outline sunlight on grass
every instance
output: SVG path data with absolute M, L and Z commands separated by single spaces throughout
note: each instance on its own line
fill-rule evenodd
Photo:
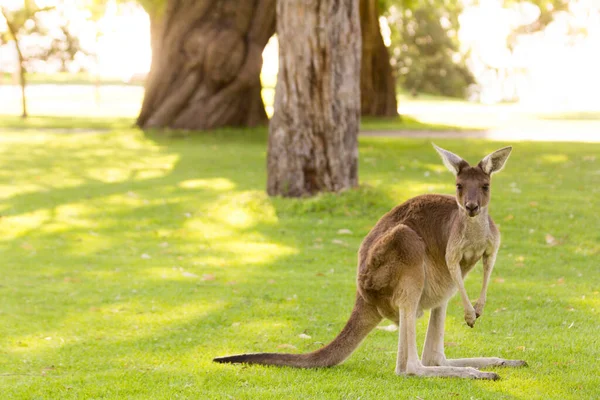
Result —
M 14 216 L 9 216 L 2 218 L 2 224 L 0 224 L 0 236 L 2 236 L 2 240 L 13 240 L 27 234 L 31 231 L 39 228 L 50 219 L 50 210 L 39 210 L 30 213 Z
M 538 158 L 544 162 L 558 164 L 567 162 L 570 159 L 564 154 L 546 154 Z
M 259 222 L 272 224 L 277 223 L 277 218 L 275 214 L 275 209 L 264 192 L 252 191 L 254 192 L 244 192 L 234 195 L 230 195 L 217 203 L 211 210 L 211 216 L 217 220 L 234 227 L 245 228 L 255 225 Z
M 221 191 L 234 190 L 235 186 L 232 181 L 222 178 L 216 178 L 212 179 L 198 179 L 186 180 L 179 183 L 178 186 L 185 189 L 209 189 Z
M 218 244 L 214 246 L 215 250 L 220 250 L 225 253 L 229 253 L 228 259 L 230 260 L 230 265 L 236 265 L 241 266 L 255 264 L 264 264 L 272 262 L 280 257 L 293 255 L 298 253 L 298 250 L 292 247 L 273 243 L 265 243 L 245 241 L 237 241 L 232 239 L 222 244 Z

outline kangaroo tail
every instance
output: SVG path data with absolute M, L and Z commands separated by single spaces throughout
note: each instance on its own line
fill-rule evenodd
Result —
M 302 368 L 330 367 L 341 363 L 354 351 L 371 330 L 373 330 L 382 319 L 375 306 L 367 304 L 358 293 L 355 306 L 349 319 L 344 328 L 333 341 L 324 347 L 311 353 L 301 354 L 264 353 L 243 354 L 216 358 L 212 360 L 219 363 L 239 363 L 269 365 L 286 366 Z

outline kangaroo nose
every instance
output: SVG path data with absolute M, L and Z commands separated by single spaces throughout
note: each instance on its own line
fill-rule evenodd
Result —
M 465 206 L 465 207 L 470 213 L 474 213 L 474 212 L 478 211 L 479 207 L 480 206 L 474 203 L 467 203 Z

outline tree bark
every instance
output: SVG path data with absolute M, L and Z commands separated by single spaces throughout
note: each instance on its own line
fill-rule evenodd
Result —
M 357 185 L 358 156 L 357 139 L 360 115 L 360 66 L 361 42 L 358 0 L 279 0 L 277 4 L 277 31 L 279 42 L 279 70 L 275 96 L 274 114 L 270 124 L 268 151 L 268 175 L 267 192 L 271 195 L 297 197 L 315 194 L 322 191 L 340 191 Z
M 361 111 L 364 116 L 397 116 L 396 86 L 388 50 L 384 43 L 380 28 L 379 19 L 380 14 L 377 0 L 360 0 L 361 31 L 363 47 L 361 65 Z
M 149 128 L 208 129 L 225 126 L 251 126 L 266 123 L 267 117 L 261 95 L 260 73 L 262 66 L 262 51 L 275 30 L 275 0 L 197 0 L 193 1 L 177 0 L 167 0 L 165 11 L 150 16 L 152 53 L 151 68 L 146 83 L 144 100 L 137 121 L 138 127 Z

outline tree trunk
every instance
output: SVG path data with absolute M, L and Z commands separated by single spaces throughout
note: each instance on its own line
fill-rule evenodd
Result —
M 21 118 L 28 118 L 27 104 L 26 93 L 26 82 L 24 62 L 23 56 L 20 50 L 19 44 L 15 41 L 17 49 L 19 56 L 19 80 L 21 89 L 22 107 L 22 113 Z
M 251 126 L 268 122 L 261 95 L 260 73 L 262 66 L 262 51 L 275 29 L 275 0 L 197 0 L 193 1 L 167 0 L 166 9 L 151 16 L 151 35 L 152 55 L 151 68 L 146 82 L 144 99 L 137 124 L 144 128 L 208 129 L 225 126 Z
M 13 21 L 9 17 L 9 13 L 2 7 L 0 7 L 0 11 L 6 21 L 7 27 L 14 41 L 18 57 L 18 65 L 19 83 L 21 88 L 22 110 L 21 118 L 27 118 L 28 116 L 26 94 L 25 60 L 25 59 L 21 50 L 20 45 L 18 38 L 18 29 L 13 25 Z
M 274 114 L 270 124 L 268 151 L 268 181 L 267 192 L 271 195 L 297 197 L 314 194 L 323 191 L 340 191 L 357 185 L 358 153 L 357 142 L 360 114 L 360 66 L 361 42 L 358 0 L 279 0 L 277 4 L 277 31 L 279 42 L 279 70 L 275 97 Z
M 396 84 L 390 62 L 389 52 L 383 40 L 380 29 L 378 0 L 360 0 L 361 31 L 363 47 L 361 65 L 361 111 L 364 116 L 397 116 Z

